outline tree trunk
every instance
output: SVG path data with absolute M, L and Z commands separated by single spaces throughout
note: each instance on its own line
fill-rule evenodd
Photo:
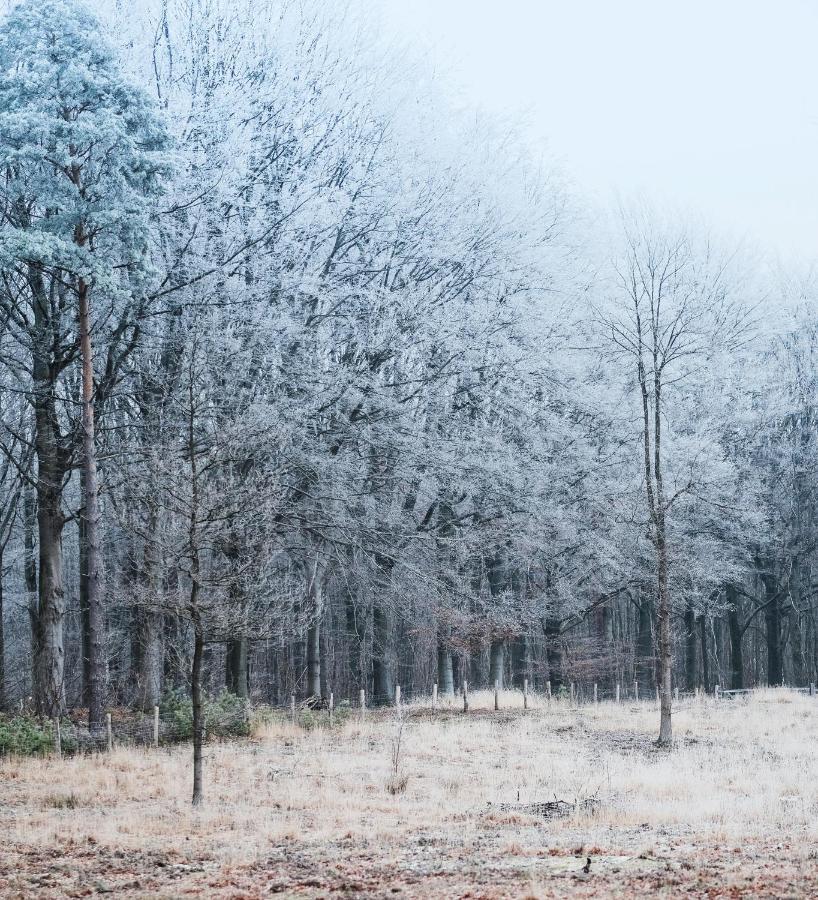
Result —
M 781 644 L 781 604 L 773 574 L 766 573 L 762 575 L 767 604 L 765 610 L 768 685 L 773 686 L 781 685 L 783 681 L 783 674 Z
M 496 640 L 491 643 L 490 653 L 489 686 L 493 688 L 496 683 L 501 690 L 504 686 L 504 674 L 505 668 L 506 646 L 505 641 Z
M 228 691 L 246 700 L 249 696 L 249 689 L 247 673 L 248 669 L 248 640 L 243 637 L 228 642 L 226 656 L 226 686 Z
M 706 615 L 701 615 L 698 620 L 700 629 L 701 651 L 702 666 L 703 688 L 705 693 L 709 692 L 711 687 L 710 683 L 709 662 L 709 657 L 707 643 Z
M 552 692 L 557 693 L 564 684 L 564 667 L 563 650 L 561 640 L 561 623 L 559 619 L 549 618 L 545 620 L 544 629 L 546 644 L 546 651 Z
M 525 680 L 529 677 L 529 660 L 528 643 L 526 635 L 522 634 L 515 638 L 511 646 L 512 683 L 516 687 L 522 688 Z
M 64 632 L 65 602 L 62 578 L 62 560 L 61 537 L 64 521 L 60 506 L 59 493 L 55 491 L 41 469 L 38 487 L 39 576 L 38 638 L 37 687 L 36 705 L 39 713 L 50 718 L 61 716 L 65 710 L 64 675 Z
M 7 698 L 5 682 L 5 640 L 3 615 L 4 611 L 3 606 L 3 561 L 2 552 L 0 552 L 0 710 L 7 710 Z
M 671 613 L 668 581 L 667 552 L 664 536 L 664 520 L 663 515 L 660 520 L 660 526 L 657 545 L 658 565 L 659 607 L 658 614 L 659 636 L 660 688 L 660 720 L 659 745 L 669 745 L 672 741 L 672 650 L 670 624 Z
M 82 363 L 82 398 L 84 506 L 81 514 L 84 520 L 84 540 L 86 563 L 88 627 L 88 690 L 89 726 L 92 730 L 102 728 L 106 696 L 105 621 L 104 615 L 102 557 L 100 529 L 99 493 L 95 439 L 93 360 L 90 329 L 89 290 L 81 278 L 78 283 L 80 345 Z
M 38 667 L 37 662 L 40 658 L 40 647 L 41 643 L 38 611 L 37 564 L 35 553 L 36 496 L 30 486 L 26 486 L 24 493 L 23 516 L 24 576 L 30 629 L 31 691 L 35 697 L 41 696 L 41 690 L 38 686 Z
M 390 647 L 391 633 L 389 618 L 385 609 L 376 603 L 373 608 L 373 652 L 372 665 L 374 702 L 382 704 L 391 703 L 393 696 L 393 684 L 390 663 Z
M 440 695 L 454 696 L 454 679 L 453 658 L 451 649 L 443 645 L 438 638 L 437 660 L 438 686 Z
M 691 604 L 687 603 L 685 609 L 684 618 L 685 640 L 685 663 L 686 689 L 689 693 L 693 693 L 697 685 L 697 640 L 695 622 L 695 612 Z
M 307 634 L 306 649 L 307 671 L 307 683 L 306 694 L 307 698 L 321 698 L 321 664 L 320 641 L 320 622 L 315 621 L 308 627 Z
M 307 603 L 309 608 L 310 622 L 307 632 L 306 652 L 307 670 L 307 681 L 306 694 L 307 698 L 321 698 L 321 649 L 320 634 L 323 609 L 323 600 L 321 588 L 321 574 L 317 560 L 311 567 L 308 574 Z
M 202 752 L 204 733 L 204 723 L 202 697 L 202 664 L 204 645 L 201 627 L 196 623 L 194 627 L 194 648 L 191 675 L 192 707 L 193 723 L 193 790 L 192 801 L 193 805 L 200 805 L 203 800 L 203 781 Z
M 635 678 L 645 691 L 656 683 L 656 655 L 654 646 L 653 623 L 653 603 L 651 598 L 645 591 L 641 591 L 639 596 L 638 621 L 635 668 Z
M 138 616 L 138 639 L 140 647 L 138 676 L 139 690 L 138 702 L 142 710 L 149 712 L 160 702 L 163 684 L 164 664 L 164 623 L 162 614 L 153 610 L 140 610 Z
M 87 708 L 90 704 L 90 692 L 91 672 L 90 668 L 91 654 L 91 627 L 90 620 L 89 595 L 87 528 L 87 520 L 81 511 L 78 519 L 79 563 L 79 573 L 78 584 L 79 594 L 82 680 L 81 687 L 81 704 Z M 80 493 L 83 498 L 86 492 L 85 483 L 85 468 L 80 470 Z
M 29 282 L 33 297 L 35 333 L 32 350 L 33 399 L 35 422 L 35 448 L 37 459 L 37 514 L 39 553 L 39 575 L 34 668 L 35 705 L 39 713 L 50 718 L 63 715 L 65 708 L 64 679 L 64 632 L 65 604 L 63 582 L 61 537 L 64 524 L 61 501 L 66 465 L 56 408 L 55 375 L 51 364 L 52 332 L 49 301 L 40 268 L 32 264 L 29 268 Z
M 742 645 L 742 633 L 739 615 L 739 602 L 738 593 L 734 584 L 728 584 L 726 588 L 726 597 L 728 604 L 728 628 L 730 639 L 731 661 L 731 689 L 740 690 L 744 688 L 744 671 Z

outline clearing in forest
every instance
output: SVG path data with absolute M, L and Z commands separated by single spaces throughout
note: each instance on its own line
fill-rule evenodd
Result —
M 505 693 L 495 713 L 492 694 L 473 694 L 469 715 L 453 704 L 436 711 L 410 704 L 398 722 L 393 711 L 371 713 L 363 725 L 353 713 L 333 727 L 302 728 L 282 719 L 258 726 L 252 740 L 206 745 L 205 806 L 190 806 L 190 749 L 115 749 L 110 755 L 0 760 L 0 892 L 4 897 L 59 898 L 114 892 L 117 897 L 379 897 L 448 898 L 660 896 L 811 897 L 818 895 L 818 769 L 818 700 L 780 689 L 733 700 L 682 702 L 674 715 L 676 742 L 672 751 L 653 746 L 658 713 L 654 702 L 572 706 L 567 702 L 537 700 L 524 712 L 519 694 Z

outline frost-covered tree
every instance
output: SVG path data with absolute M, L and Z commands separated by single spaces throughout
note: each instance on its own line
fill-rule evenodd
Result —
M 102 723 L 105 694 L 105 621 L 95 415 L 118 381 L 121 365 L 135 343 L 146 308 L 155 204 L 169 167 L 167 133 L 149 96 L 122 76 L 116 55 L 93 15 L 76 0 L 25 0 L 14 8 L 0 29 L 0 164 L 4 177 L 1 189 L 0 264 L 3 274 L 2 302 L 24 353 L 19 363 L 31 379 L 30 398 L 34 408 L 40 556 L 37 703 L 47 714 L 61 713 L 64 701 L 63 642 L 64 593 L 60 541 L 66 514 L 63 502 L 64 481 L 73 466 L 82 466 L 83 578 L 86 593 L 89 720 L 94 727 Z M 77 360 L 81 368 L 78 389 L 71 381 Z M 81 410 L 78 423 L 72 410 L 75 401 Z

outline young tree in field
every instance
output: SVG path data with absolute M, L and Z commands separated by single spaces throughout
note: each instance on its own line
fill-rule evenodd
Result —
M 82 508 L 88 619 L 89 719 L 93 728 L 102 724 L 106 674 L 104 604 L 95 413 L 116 380 L 117 369 L 138 337 L 139 307 L 146 304 L 141 283 L 149 267 L 153 204 L 168 170 L 168 137 L 149 97 L 122 77 L 116 56 L 91 13 L 77 0 L 25 0 L 14 8 L 0 29 L 0 167 L 4 175 L 0 196 L 0 266 L 3 276 L 2 302 L 20 342 L 30 355 L 31 401 L 35 411 L 40 562 L 40 676 L 37 686 L 41 711 L 56 715 L 63 709 L 63 636 L 64 596 L 60 542 L 65 518 L 62 497 L 65 479 L 78 458 L 82 469 Z M 60 378 L 78 359 L 81 364 L 80 427 L 77 432 L 71 412 L 59 408 L 70 400 Z M 101 342 L 105 358 L 95 360 Z
M 204 795 L 202 750 L 204 737 L 203 666 L 205 642 L 227 643 L 235 634 L 270 637 L 292 626 L 269 574 L 275 571 L 279 554 L 273 542 L 275 517 L 279 516 L 280 437 L 273 426 L 273 416 L 263 402 L 249 403 L 236 410 L 235 397 L 250 354 L 228 334 L 227 323 L 201 313 L 193 317 L 179 351 L 178 374 L 163 402 L 164 430 L 161 442 L 143 451 L 132 475 L 136 487 L 122 517 L 164 569 L 159 577 L 133 586 L 133 603 L 155 612 L 160 611 L 186 624 L 194 640 L 190 676 L 193 716 L 193 804 L 201 803 Z M 145 509 L 157 509 L 160 525 L 142 513 Z
M 672 743 L 671 559 L 674 554 L 672 520 L 674 509 L 683 497 L 702 492 L 698 462 L 709 439 L 697 444 L 694 423 L 712 400 L 699 386 L 727 363 L 728 356 L 741 344 L 748 326 L 747 307 L 737 299 L 730 261 L 716 254 L 711 245 L 642 211 L 623 217 L 623 252 L 614 265 L 615 295 L 599 318 L 617 357 L 627 365 L 627 378 L 637 400 L 643 498 L 648 539 L 654 551 L 661 709 L 659 744 Z

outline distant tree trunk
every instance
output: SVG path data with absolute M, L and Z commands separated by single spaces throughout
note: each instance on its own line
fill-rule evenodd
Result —
M 801 561 L 796 558 L 793 562 L 790 578 L 789 611 L 787 616 L 790 647 L 790 655 L 792 675 L 792 684 L 796 686 L 804 686 L 806 681 L 805 674 L 805 663 L 804 644 L 802 630 L 802 618 L 799 608 L 802 594 L 801 579 Z
M 24 490 L 23 515 L 24 580 L 27 597 L 27 605 L 30 629 L 31 688 L 34 696 L 39 697 L 42 692 L 38 685 L 38 663 L 41 643 L 38 610 L 37 562 L 35 555 L 35 541 L 34 532 L 36 520 L 36 496 L 29 485 Z
M 88 626 L 88 688 L 89 728 L 96 729 L 102 728 L 106 693 L 105 622 L 103 588 L 102 554 L 100 528 L 99 491 L 95 438 L 94 392 L 93 360 L 88 285 L 80 278 L 78 284 L 80 347 L 82 366 L 83 483 L 84 489 L 82 517 L 85 525 L 84 540 L 86 563 L 87 616 Z M 85 235 L 79 234 L 74 237 L 79 247 L 85 244 Z
M 139 610 L 137 622 L 139 649 L 139 662 L 138 673 L 139 693 L 138 702 L 141 709 L 151 711 L 160 701 L 162 693 L 164 662 L 164 622 L 161 613 L 151 610 Z
M 553 692 L 557 693 L 564 684 L 564 667 L 563 650 L 561 640 L 561 620 L 554 618 L 549 618 L 545 620 L 544 629 L 546 644 L 546 652 L 549 670 L 549 678 Z
M 347 591 L 345 598 L 346 640 L 350 673 L 355 687 L 359 689 L 364 685 L 365 681 L 362 669 L 362 650 L 364 638 L 363 630 L 359 621 L 359 614 L 352 591 Z
M 202 698 L 202 664 L 204 645 L 202 629 L 199 623 L 194 622 L 194 648 L 191 675 L 191 683 L 193 726 L 193 792 L 192 799 L 193 805 L 200 805 L 203 800 L 203 785 L 202 752 L 204 733 L 204 722 Z
M 310 622 L 307 632 L 306 650 L 307 678 L 306 694 L 307 698 L 321 698 L 321 654 L 320 631 L 323 608 L 323 602 L 320 579 L 321 574 L 316 560 L 310 568 L 308 574 L 307 597 L 307 604 L 309 608 Z
M 742 631 L 739 616 L 739 598 L 735 585 L 729 583 L 726 588 L 726 597 L 728 605 L 728 629 L 730 638 L 731 662 L 731 689 L 740 690 L 744 688 L 744 672 L 742 642 Z
M 766 572 L 761 575 L 765 591 L 766 602 L 765 611 L 768 683 L 771 686 L 782 685 L 783 675 L 781 644 L 781 603 L 774 576 L 770 572 Z
M 701 615 L 699 618 L 701 649 L 702 668 L 703 684 L 703 690 L 708 693 L 710 689 L 709 656 L 707 642 L 706 615 Z
M 635 678 L 644 689 L 651 687 L 656 683 L 656 657 L 654 645 L 653 626 L 653 602 L 647 592 L 643 591 L 639 595 L 638 610 L 638 622 L 635 667 Z
M 438 687 L 441 695 L 450 696 L 454 696 L 454 679 L 453 656 L 450 648 L 444 646 L 439 637 L 438 642 L 437 657 Z
M 490 654 L 489 684 L 492 688 L 495 684 L 499 684 L 500 689 L 504 689 L 504 679 L 506 652 L 506 643 L 502 640 L 496 640 L 491 643 Z
M 390 663 L 391 625 L 386 609 L 376 602 L 373 608 L 373 652 L 372 665 L 374 702 L 383 704 L 391 702 L 393 697 L 393 684 Z
M 524 681 L 529 675 L 529 657 L 527 636 L 523 634 L 515 638 L 511 646 L 512 683 L 517 687 L 523 687 Z
M 307 676 L 307 683 L 306 694 L 308 698 L 321 698 L 321 665 L 320 642 L 320 622 L 314 622 L 308 627 L 306 646 Z
M 247 675 L 248 667 L 248 640 L 242 637 L 227 642 L 226 659 L 226 687 L 229 692 L 240 698 L 247 699 L 249 695 L 249 688 Z
M 695 622 L 695 611 L 689 601 L 685 608 L 684 618 L 685 640 L 685 661 L 686 689 L 689 693 L 693 693 L 697 685 L 697 640 Z
M 137 639 L 139 646 L 137 679 L 139 687 L 138 703 L 144 711 L 150 711 L 160 703 L 163 688 L 165 655 L 165 626 L 164 616 L 157 610 L 148 608 L 137 610 Z M 144 576 L 154 596 L 158 596 L 160 592 L 160 562 L 157 556 L 157 543 L 149 538 L 144 549 Z M 150 511 L 148 527 L 149 535 L 153 536 L 158 526 L 158 510 L 152 506 Z

